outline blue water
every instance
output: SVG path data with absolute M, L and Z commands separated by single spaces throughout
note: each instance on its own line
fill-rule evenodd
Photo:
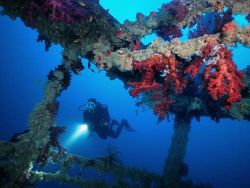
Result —
M 150 110 L 137 113 L 138 109 L 135 105 L 136 99 L 131 98 L 120 80 L 109 80 L 103 72 L 84 70 L 80 76 L 73 76 L 70 87 L 59 97 L 60 109 L 57 118 L 57 125 L 63 125 L 68 127 L 67 131 L 61 138 L 62 145 L 71 153 L 93 157 L 105 154 L 106 148 L 111 144 L 121 151 L 121 158 L 125 165 L 143 168 L 162 175 L 165 160 L 173 132 L 173 116 L 170 122 L 164 121 L 157 125 L 157 119 Z M 0 139 L 8 139 L 13 133 L 22 131 L 28 127 L 27 123 L 30 113 L 36 104 L 42 99 L 44 85 L 48 72 L 60 63 L 62 47 L 53 45 L 47 53 L 44 49 L 44 44 L 36 42 L 37 32 L 27 27 L 19 20 L 14 21 L 5 16 L 0 16 L 0 50 L 1 54 L 0 71 L 0 113 Z M 207 118 L 201 118 L 200 122 L 193 120 L 186 155 L 185 161 L 189 166 L 189 172 L 188 177 L 195 182 L 209 182 L 216 188 L 250 188 L 250 123 L 246 121 L 234 121 L 226 119 L 216 123 Z M 82 121 L 82 113 L 77 108 L 86 102 L 91 96 L 108 105 L 111 117 L 119 120 L 126 118 L 137 131 L 132 133 L 123 131 L 119 138 L 103 140 L 95 135 L 88 139 L 84 135 L 73 142 L 69 143 L 70 138 L 76 128 Z M 164 1 L 156 0 L 132 0 L 115 1 L 111 0 L 100 0 L 101 4 L 115 17 L 121 22 L 127 19 L 134 20 L 136 12 L 141 12 L 147 15 L 152 10 L 157 10 Z M 245 68 L 249 62 L 250 49 L 240 46 L 234 50 L 234 59 L 240 69 Z M 40 187 L 69 187 L 54 182 L 40 185 Z M 243 18 L 237 17 L 239 23 L 244 22 Z

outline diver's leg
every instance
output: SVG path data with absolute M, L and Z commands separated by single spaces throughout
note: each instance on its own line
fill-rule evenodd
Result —
M 112 126 L 116 125 L 120 125 L 118 121 L 114 119 L 112 119 L 111 122 L 110 126 L 112 127 Z
M 121 125 L 125 127 L 124 128 L 128 131 L 135 131 L 129 124 L 127 120 L 123 119 L 121 121 Z
M 107 139 L 109 133 L 109 129 L 105 128 L 107 127 L 101 127 L 103 128 L 98 128 L 100 129 L 96 130 L 96 132 L 100 138 L 105 139 Z
M 121 123 L 116 130 L 115 132 L 113 129 L 109 129 L 109 136 L 113 138 L 117 138 L 120 134 L 123 128 L 123 126 Z

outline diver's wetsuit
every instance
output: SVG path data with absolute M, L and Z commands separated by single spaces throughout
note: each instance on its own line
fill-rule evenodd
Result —
M 83 120 L 88 124 L 91 131 L 95 131 L 98 135 L 100 137 L 104 139 L 106 139 L 108 136 L 113 138 L 117 138 L 120 134 L 125 124 L 123 123 L 128 121 L 122 119 L 122 123 L 120 124 L 115 120 L 111 120 L 109 115 L 108 108 L 107 106 L 95 101 L 94 100 L 95 106 L 95 107 L 91 109 L 88 109 L 84 110 L 83 115 Z M 113 127 L 114 125 L 118 125 L 118 128 L 114 132 Z

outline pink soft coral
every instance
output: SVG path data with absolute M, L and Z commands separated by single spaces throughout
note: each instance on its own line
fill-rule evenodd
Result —
M 67 0 L 44 0 L 40 1 L 34 0 L 29 0 L 25 5 L 22 10 L 23 10 L 21 17 L 23 17 L 28 25 L 33 27 L 39 19 L 41 17 L 47 17 L 49 21 L 56 22 L 63 22 L 69 24 L 74 24 L 82 21 L 87 22 L 91 20 L 91 14 L 87 8 L 86 9 L 86 5 L 93 4 L 93 0 L 85 0 L 84 3 L 79 1 Z
M 82 6 L 78 3 L 74 1 L 70 0 L 63 0 L 65 1 L 57 0 L 45 0 L 44 3 L 44 10 L 48 9 L 47 10 L 51 13 L 49 13 L 49 17 L 51 21 L 60 22 L 65 22 L 69 24 L 72 24 L 77 22 L 81 20 L 81 19 L 86 21 L 87 18 L 88 20 L 88 12 L 86 8 Z
M 188 8 L 186 4 L 184 4 L 184 2 L 180 0 L 175 0 L 171 1 L 171 2 L 167 4 L 163 4 L 162 8 L 164 12 L 165 11 L 169 11 L 169 14 L 175 19 L 179 22 L 181 22 L 185 19 L 185 15 L 186 16 L 188 12 Z

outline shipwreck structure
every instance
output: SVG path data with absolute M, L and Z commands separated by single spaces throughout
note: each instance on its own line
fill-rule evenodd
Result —
M 123 25 L 110 15 L 108 11 L 101 7 L 97 0 L 0 0 L 0 5 L 3 14 L 13 19 L 20 18 L 26 26 L 35 29 L 39 33 L 38 40 L 45 41 L 45 49 L 48 50 L 51 44 L 60 44 L 64 49 L 62 53 L 63 59 L 62 63 L 48 74 L 48 80 L 45 87 L 43 100 L 39 102 L 30 115 L 29 124 L 29 131 L 15 135 L 8 141 L 0 141 L 0 170 L 2 174 L 0 178 L 0 185 L 7 188 L 33 187 L 39 181 L 46 181 L 55 180 L 72 185 L 80 185 L 84 187 L 158 187 L 174 188 L 190 187 L 211 187 L 207 184 L 195 184 L 191 181 L 182 181 L 180 170 L 183 163 L 191 119 L 203 116 L 208 116 L 217 121 L 222 118 L 242 119 L 250 120 L 250 67 L 242 71 L 238 70 L 232 59 L 232 53 L 227 47 L 240 43 L 248 47 L 250 46 L 250 27 L 241 28 L 233 20 L 233 14 L 245 14 L 248 21 L 250 16 L 250 0 L 174 0 L 161 6 L 158 12 L 152 12 L 146 16 L 141 13 L 137 13 L 135 22 L 125 21 Z M 67 153 L 60 146 L 58 138 L 65 128 L 57 127 L 51 127 L 54 123 L 59 104 L 57 100 L 61 93 L 66 90 L 70 83 L 72 75 L 77 74 L 85 68 L 81 62 L 81 58 L 85 58 L 101 70 L 105 70 L 108 77 L 121 79 L 132 97 L 140 97 L 141 101 L 135 104 L 139 106 L 147 105 L 158 116 L 160 121 L 168 117 L 168 113 L 175 114 L 175 131 L 162 176 L 134 168 L 128 168 L 121 164 L 115 151 L 110 150 L 107 156 L 91 159 Z M 101 180 L 88 180 L 81 176 L 70 177 L 66 171 L 76 164 L 83 168 L 94 168 L 102 172 L 109 172 L 117 180 L 113 185 Z M 37 163 L 43 165 L 51 163 L 61 163 L 61 170 L 55 173 L 35 171 L 32 166 Z M 155 32 L 160 37 L 148 45 L 141 44 L 140 38 Z M 184 42 L 177 39 L 183 35 L 181 29 L 196 26 L 189 34 L 189 39 Z M 208 14 L 213 21 L 208 23 L 206 18 Z M 59 151 L 54 151 L 55 146 Z

